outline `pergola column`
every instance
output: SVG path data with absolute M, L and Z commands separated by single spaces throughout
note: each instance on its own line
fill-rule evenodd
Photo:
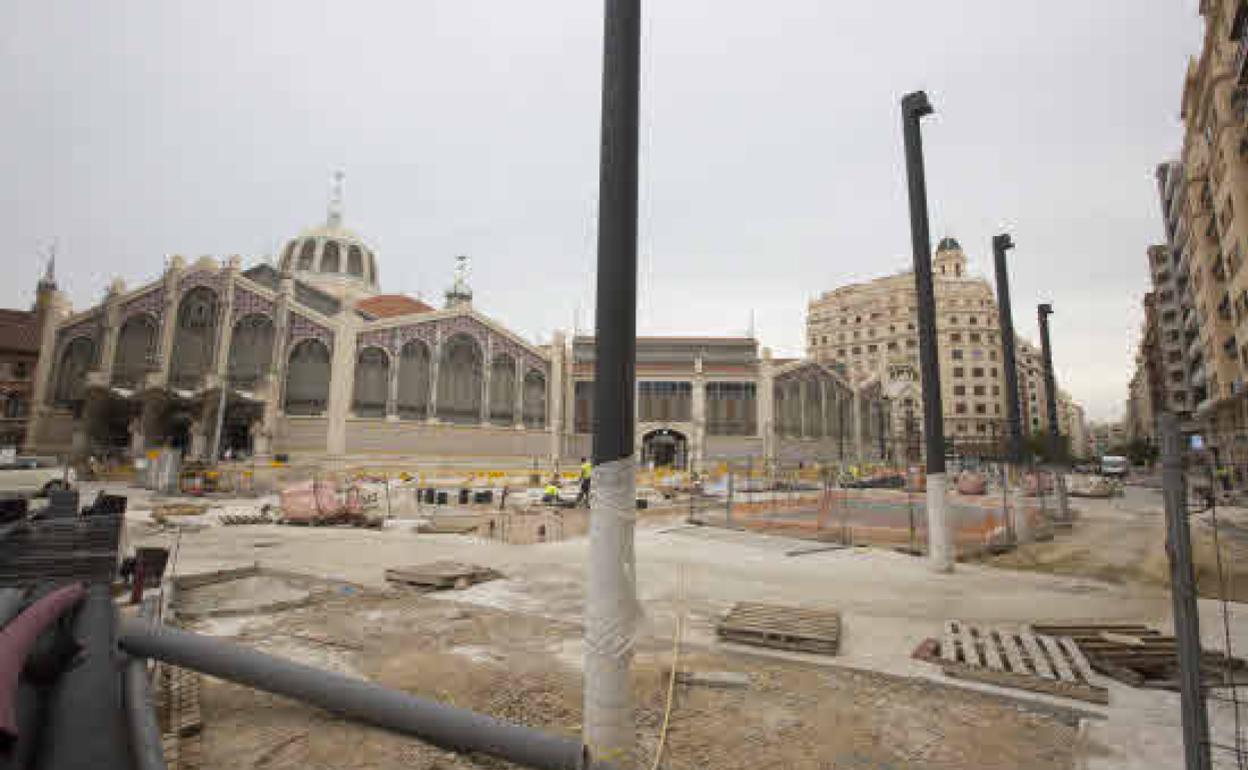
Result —
M 492 348 L 492 339 L 487 337 L 484 349 L 484 361 L 481 388 L 481 400 L 479 414 L 479 423 L 484 424 L 489 424 L 491 420 L 490 403 L 490 395 L 493 363 Z
M 438 419 L 437 405 L 438 401 L 438 384 L 442 353 L 442 335 L 441 328 L 436 328 L 435 333 L 435 341 L 433 346 L 430 367 L 430 379 L 427 421 L 436 423 Z
M 518 355 L 515 360 L 513 423 L 516 429 L 523 429 L 525 425 L 523 412 L 524 402 L 524 376 L 525 374 L 523 358 Z
M 799 434 L 801 438 L 806 438 L 808 435 L 807 412 L 806 408 L 808 383 L 804 378 L 797 382 L 798 415 L 799 417 Z

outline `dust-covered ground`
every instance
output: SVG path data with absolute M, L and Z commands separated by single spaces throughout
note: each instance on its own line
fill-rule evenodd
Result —
M 677 685 L 662 768 L 946 769 L 979 767 L 1045 769 L 1073 768 L 1079 737 L 1074 716 L 1063 719 L 1043 708 L 1028 709 L 1009 699 L 925 681 L 693 646 L 683 647 L 678 667 L 686 671 L 746 673 L 750 684 L 740 689 Z M 574 738 L 580 723 L 580 629 L 576 625 L 399 591 L 385 595 L 340 596 L 305 607 L 262 616 L 198 621 L 191 628 L 230 636 L 258 649 Z M 456 755 L 413 740 L 357 725 L 297 703 L 224 682 L 210 681 L 203 688 L 203 766 L 207 768 L 472 768 L 509 766 L 493 759 Z M 653 639 L 640 645 L 633 677 L 641 766 L 650 767 L 665 709 L 672 647 Z
M 1160 490 L 1128 485 L 1124 496 L 1108 500 L 1072 498 L 1072 505 L 1080 511 L 1071 531 L 1061 532 L 1051 541 L 1031 543 L 1009 553 L 986 557 L 981 561 L 998 567 L 1093 578 L 1120 585 L 1144 586 L 1165 589 L 1170 585 L 1169 562 L 1165 551 L 1166 527 Z M 1220 506 L 1216 511 L 1192 511 L 1191 541 L 1199 595 L 1205 598 L 1225 597 L 1235 602 L 1248 597 L 1248 510 Z M 1217 515 L 1217 541 L 1221 550 L 1221 579 L 1212 520 Z

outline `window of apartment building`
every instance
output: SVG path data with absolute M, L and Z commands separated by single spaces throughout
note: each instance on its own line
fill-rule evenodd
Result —
M 855 323 L 859 325 L 862 321 L 862 317 L 860 316 L 856 316 L 855 319 Z
M 867 346 L 867 350 L 869 353 L 873 353 L 877 352 L 878 348 L 877 344 L 871 344 Z
M 953 370 L 953 377 L 958 378 L 962 378 L 964 375 L 964 368 L 960 367 L 955 367 Z
M 890 334 L 894 334 L 896 333 L 896 329 L 895 325 L 890 325 L 889 328 L 889 332 Z
M 954 385 L 953 388 L 953 394 L 958 396 L 965 395 L 966 389 L 964 385 Z
M 990 350 L 989 353 L 989 360 L 994 361 L 998 360 L 997 359 L 997 354 L 996 350 Z
M 979 378 L 984 377 L 984 369 L 981 367 L 974 367 L 972 370 L 972 377 Z
M 1000 386 L 996 385 L 992 385 L 992 395 L 997 396 L 1001 395 L 1000 394 Z
M 853 354 L 856 354 L 854 355 L 860 354 L 862 350 L 860 346 L 854 346 L 852 349 Z
M 960 333 L 952 333 L 950 336 L 950 341 L 954 343 L 959 343 L 962 341 L 962 337 Z
M 913 340 L 906 340 L 906 349 L 912 349 L 916 347 L 916 342 Z
M 972 332 L 969 336 L 971 343 L 977 343 L 981 341 L 981 335 L 977 332 Z
M 971 325 L 977 325 L 978 321 L 978 320 L 976 316 L 970 316 L 968 319 L 968 323 Z
M 964 433 L 968 432 L 968 425 L 965 423 L 958 423 L 956 427 L 959 433 Z
M 963 360 L 963 351 L 960 349 L 953 349 L 951 353 L 952 359 L 957 360 Z
M 994 413 L 998 415 L 1001 413 L 1001 407 L 999 403 L 995 403 L 997 404 L 994 404 Z
M 907 323 L 906 327 L 908 331 L 912 331 L 916 328 L 913 322 Z
M 871 327 L 868 331 L 868 337 L 874 338 L 876 335 L 876 329 Z
M 979 403 L 975 405 L 975 413 L 978 414 L 983 415 L 987 413 L 987 409 L 985 404 Z
M 882 317 L 881 313 L 877 312 L 874 312 L 870 314 L 870 319 L 873 320 L 878 320 Z
M 887 349 L 891 351 L 897 351 L 899 348 L 898 343 L 894 341 L 887 342 Z
M 962 402 L 957 402 L 955 405 L 955 414 L 965 414 L 967 411 L 967 407 L 966 403 Z
M 14 363 L 13 376 L 15 379 L 22 380 L 29 378 L 29 367 L 28 362 L 20 361 Z
M 985 386 L 981 385 L 975 385 L 973 388 L 973 394 L 977 396 L 982 396 L 986 394 L 986 390 Z
M 990 376 L 994 378 L 998 377 L 998 371 L 996 367 L 992 367 L 990 370 Z
M 958 324 L 958 316 L 954 316 L 950 318 L 950 323 L 955 325 Z
M 828 342 L 828 337 L 825 335 L 821 337 L 821 342 L 826 345 Z

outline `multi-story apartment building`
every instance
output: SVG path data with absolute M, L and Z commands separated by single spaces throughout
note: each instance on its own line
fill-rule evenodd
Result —
M 1187 370 L 1187 402 L 1197 427 L 1221 461 L 1234 465 L 1236 486 L 1248 485 L 1248 288 L 1248 270 L 1242 270 L 1248 243 L 1248 40 L 1248 0 L 1203 0 L 1198 8 L 1206 23 L 1201 53 L 1189 61 L 1180 103 L 1184 129 L 1181 158 L 1159 168 L 1158 177 L 1179 313 L 1184 362 Z M 1175 385 L 1171 357 L 1165 352 L 1166 386 Z M 1174 411 L 1176 389 L 1167 388 L 1165 408 Z M 1169 342 L 1162 324 L 1162 348 Z
M 1161 296 L 1163 345 L 1168 346 L 1166 354 L 1166 408 L 1181 419 L 1185 431 L 1194 432 L 1195 407 L 1207 399 L 1207 381 L 1204 370 L 1204 349 L 1201 343 L 1191 281 L 1191 262 L 1188 252 L 1191 230 L 1184 218 L 1186 207 L 1186 179 L 1183 164 L 1178 161 L 1169 161 L 1158 166 L 1156 174 L 1167 242 L 1168 260 L 1149 252 L 1149 261 L 1154 290 L 1162 294 L 1168 289 L 1173 292 L 1173 303 L 1168 296 Z M 1166 324 L 1168 309 L 1176 310 L 1178 317 L 1178 347 L 1182 366 L 1178 367 L 1171 352 L 1174 347 L 1174 326 Z
M 1156 381 L 1155 386 L 1159 394 L 1158 407 L 1176 415 L 1184 425 L 1189 423 L 1193 412 L 1190 398 L 1189 377 L 1183 332 L 1183 305 L 1176 275 L 1172 249 L 1165 245 L 1153 245 L 1147 251 L 1153 290 L 1145 300 L 1152 305 L 1147 309 L 1146 316 L 1151 312 L 1148 334 L 1153 347 L 1150 361 L 1154 368 L 1150 373 Z
M 997 309 L 993 288 L 985 278 L 968 273 L 966 255 L 955 238 L 947 237 L 939 242 L 933 258 L 933 275 L 945 434 L 955 441 L 995 441 L 1005 433 L 1006 404 Z M 877 379 L 887 387 L 892 383 L 919 383 L 917 305 L 913 273 L 906 271 L 858 284 L 847 285 L 824 293 L 809 303 L 807 323 L 808 356 L 821 362 L 840 364 L 854 383 Z M 1021 412 L 1024 434 L 1047 429 L 1043 365 L 1039 349 L 1016 336 Z M 904 431 L 906 415 L 921 416 L 921 402 L 915 387 L 893 410 L 895 432 Z M 912 411 L 906 399 L 914 402 Z

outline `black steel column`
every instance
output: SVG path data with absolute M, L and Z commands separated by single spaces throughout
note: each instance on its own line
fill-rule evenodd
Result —
M 1014 332 L 1006 253 L 1014 244 L 1009 234 L 999 234 L 992 238 L 1000 331 L 1007 406 L 1007 423 L 1008 459 L 1011 464 L 1019 464 L 1022 460 L 1022 438 Z
M 1050 443 L 1052 455 L 1051 463 L 1058 463 L 1060 459 L 1060 430 L 1057 407 L 1057 389 L 1052 361 L 1049 332 L 1048 316 L 1053 313 L 1052 305 L 1047 303 L 1038 304 L 1038 320 L 1040 332 L 1046 391 L 1046 407 L 1049 423 Z
M 936 314 L 933 284 L 925 176 L 920 125 L 921 118 L 933 112 L 925 92 L 917 91 L 902 98 L 903 132 L 906 158 L 914 270 L 917 299 L 919 341 L 927 457 L 926 513 L 928 525 L 928 557 L 932 568 L 939 573 L 953 570 L 953 544 L 946 517 L 945 443 L 943 429 L 943 412 L 936 327 Z
M 908 184 L 914 272 L 917 298 L 919 346 L 926 446 L 926 466 L 928 474 L 943 474 L 945 470 L 942 399 L 940 381 L 926 188 L 920 119 L 934 112 L 924 91 L 907 94 L 902 100 L 903 128 Z
M 634 448 L 634 405 L 637 261 L 636 256 L 637 233 L 640 12 L 639 0 L 606 0 L 601 136 L 596 307 L 595 406 L 596 424 L 593 445 L 594 465 L 632 456 Z

